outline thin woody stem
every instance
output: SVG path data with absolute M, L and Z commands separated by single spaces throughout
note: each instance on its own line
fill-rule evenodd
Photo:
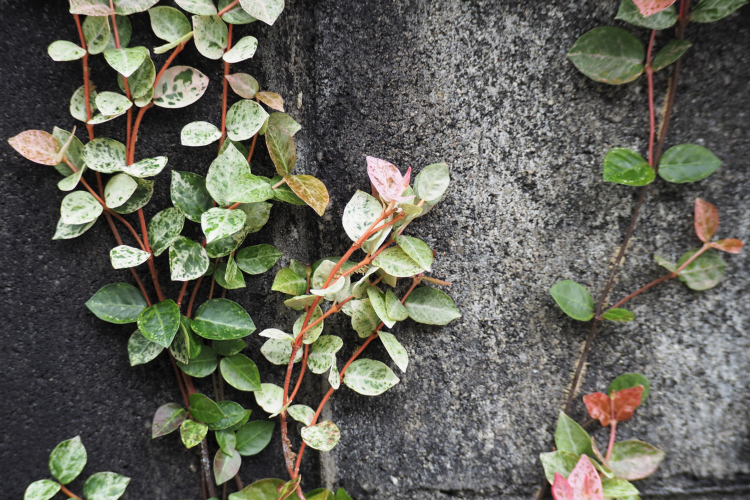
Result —
M 73 493 L 67 488 L 64 485 L 60 484 L 60 491 L 61 491 L 67 496 L 72 499 L 83 500 L 78 496 Z
M 222 82 L 223 86 L 222 95 L 222 106 L 221 129 L 221 136 L 219 142 L 219 151 L 223 146 L 226 137 L 227 96 L 228 94 L 228 83 L 227 76 L 229 75 L 230 63 L 224 61 L 224 69 Z M 228 27 L 227 52 L 232 48 L 233 24 L 230 23 Z
M 223 9 L 216 14 L 220 17 L 233 8 L 239 3 L 239 0 L 235 0 L 229 4 Z

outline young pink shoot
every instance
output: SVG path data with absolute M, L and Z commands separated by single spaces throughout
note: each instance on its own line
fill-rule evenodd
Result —
M 555 500 L 604 500 L 602 481 L 598 473 L 587 455 L 582 455 L 575 467 L 567 479 L 559 473 L 556 473 L 552 487 L 552 493 Z
M 384 160 L 368 156 L 367 161 L 368 174 L 373 186 L 380 196 L 382 200 L 389 203 L 394 202 L 407 202 L 413 199 L 415 196 L 402 196 L 402 194 L 409 185 L 411 170 L 410 166 L 403 177 L 401 173 L 394 165 Z
M 699 239 L 713 248 L 730 253 L 738 254 L 744 245 L 740 240 L 733 238 L 725 239 L 714 242 L 710 241 L 715 234 L 719 226 L 719 215 L 718 211 L 714 205 L 699 198 L 695 200 L 694 219 L 694 224 L 696 233 Z
M 647 17 L 655 14 L 665 9 L 674 4 L 676 0 L 633 0 L 635 5 L 638 7 L 639 11 L 643 16 Z

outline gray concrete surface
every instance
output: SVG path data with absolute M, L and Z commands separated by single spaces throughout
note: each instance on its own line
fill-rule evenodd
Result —
M 450 291 L 464 318 L 442 329 L 406 322 L 394 331 L 410 352 L 411 364 L 401 383 L 380 398 L 368 398 L 343 390 L 334 396 L 329 411 L 344 433 L 340 445 L 322 461 L 307 453 L 302 473 L 309 488 L 325 482 L 345 486 L 356 499 L 530 499 L 543 478 L 537 455 L 550 448 L 557 410 L 561 408 L 587 330 L 558 311 L 546 290 L 559 279 L 573 279 L 600 290 L 635 204 L 637 189 L 602 183 L 601 158 L 613 146 L 647 149 L 646 81 L 616 88 L 594 83 L 579 74 L 563 56 L 576 38 L 595 26 L 612 25 L 618 2 L 336 1 L 291 2 L 275 27 L 244 27 L 261 41 L 257 57 L 242 67 L 293 103 L 302 91 L 302 107 L 289 111 L 306 126 L 299 138 L 300 167 L 326 181 L 333 201 L 322 220 L 304 208 L 274 207 L 274 222 L 252 240 L 271 242 L 299 260 L 342 252 L 347 242 L 338 223 L 345 203 L 354 191 L 367 185 L 364 157 L 372 154 L 415 169 L 440 160 L 450 163 L 454 182 L 448 198 L 412 229 L 437 251 L 434 275 L 455 282 Z M 4 313 L 5 431 L 0 442 L 0 464 L 10 497 L 20 497 L 27 482 L 45 476 L 46 452 L 63 439 L 80 433 L 91 452 L 89 472 L 112 468 L 135 478 L 126 498 L 197 498 L 197 461 L 172 438 L 151 442 L 146 427 L 156 406 L 177 397 L 166 362 L 131 370 L 123 350 L 130 329 L 102 324 L 81 306 L 100 285 L 130 276 L 110 269 L 106 253 L 113 243 L 104 224 L 74 242 L 51 242 L 59 196 L 54 172 L 22 162 L 3 145 L 2 189 Z M 744 254 L 729 256 L 725 280 L 714 290 L 694 293 L 679 283 L 668 283 L 630 304 L 638 319 L 626 325 L 607 325 L 596 340 L 582 390 L 603 390 L 620 372 L 639 371 L 652 379 L 652 395 L 634 419 L 621 427 L 622 438 L 639 437 L 666 450 L 668 458 L 653 478 L 638 483 L 646 498 L 737 499 L 750 497 L 748 326 L 750 322 L 750 260 Z M 692 204 L 697 195 L 716 204 L 722 213 L 720 237 L 750 237 L 750 9 L 714 25 L 690 25 L 687 36 L 696 45 L 685 57 L 668 145 L 691 141 L 708 147 L 725 162 L 711 178 L 688 186 L 655 183 L 613 295 L 615 299 L 662 274 L 653 261 L 654 252 L 673 259 L 698 243 L 692 232 Z M 2 1 L 2 48 L 13 57 L 4 63 L 2 137 L 27 129 L 73 125 L 64 104 L 81 79 L 79 63 L 51 64 L 43 51 L 57 37 L 75 39 L 74 26 L 62 7 L 41 2 Z M 217 122 L 220 69 L 189 50 L 179 59 L 206 72 L 215 82 L 197 106 L 181 112 L 154 112 L 143 128 L 142 155 L 168 154 L 171 167 L 205 172 L 213 151 L 187 151 L 176 143 L 182 124 L 207 116 Z M 269 291 L 270 276 L 228 296 L 248 307 L 260 328 L 288 324 L 292 316 Z M 282 473 L 278 438 L 267 452 L 242 466 L 244 481 Z M 340 319 L 326 327 L 345 336 L 349 352 L 359 342 Z M 309 378 L 304 402 L 316 403 L 326 384 Z M 147 215 L 167 205 L 169 184 L 163 180 Z M 281 371 L 262 364 L 264 380 L 280 381 Z M 657 98 L 662 102 L 668 73 L 656 76 Z M 367 355 L 386 361 L 385 351 L 375 346 Z M 260 359 L 258 338 L 251 341 L 251 357 Z M 574 415 L 585 418 L 579 397 Z M 260 162 L 257 171 L 270 173 L 268 162 Z M 135 30 L 149 31 L 142 16 Z M 105 125 L 101 134 L 122 133 Z M 632 29 L 645 42 L 647 30 Z

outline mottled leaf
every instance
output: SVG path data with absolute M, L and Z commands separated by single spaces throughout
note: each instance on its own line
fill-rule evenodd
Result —
M 174 171 L 173 169 L 171 183 L 171 199 L 174 205 L 185 213 L 186 217 L 194 222 L 200 222 L 202 214 L 212 207 L 213 200 L 210 194 L 206 188 L 206 179 L 200 175 L 189 172 Z
M 333 362 L 334 356 L 343 346 L 343 342 L 340 337 L 331 335 L 322 335 L 313 343 L 308 358 L 308 366 L 311 371 L 316 374 L 321 374 L 328 370 Z M 289 356 L 286 358 L 288 363 Z
M 391 358 L 401 370 L 401 371 L 405 373 L 408 365 L 408 354 L 406 350 L 393 334 L 386 332 L 379 332 L 378 335 Z
M 88 120 L 85 98 L 85 87 L 81 85 L 74 93 L 71 98 L 69 107 L 71 115 L 76 119 L 85 122 L 89 121 Z M 95 90 L 90 89 L 89 98 L 89 103 L 92 115 L 97 110 L 95 100 L 97 94 Z
M 128 344 L 128 354 L 131 367 L 132 366 L 148 363 L 157 357 L 165 349 L 160 345 L 151 341 L 144 337 L 139 330 L 136 330 L 129 339 Z
M 610 460 L 609 465 L 614 473 L 616 478 L 628 480 L 636 480 L 643 479 L 654 473 L 665 457 L 665 453 L 651 445 L 637 440 L 628 440 L 615 443 L 612 452 L 612 456 Z
M 694 207 L 694 225 L 696 233 L 699 239 L 704 242 L 710 241 L 714 236 L 719 226 L 719 215 L 718 211 L 714 205 L 697 197 Z
M 227 134 L 229 138 L 235 141 L 241 141 L 249 139 L 258 132 L 269 115 L 257 102 L 247 99 L 238 102 L 231 106 L 226 117 Z
M 107 0 L 69 0 L 70 6 L 70 13 L 91 16 L 108 16 L 112 11 Z
M 186 66 L 172 66 L 161 77 L 154 88 L 154 104 L 161 107 L 174 108 L 180 108 L 185 107 L 195 102 L 204 94 L 209 83 L 209 78 L 196 69 Z
M 217 127 L 210 123 L 202 121 L 197 121 L 188 124 L 181 130 L 181 144 L 184 146 L 189 146 L 196 147 L 208 145 L 220 139 L 221 137 L 221 132 Z
M 252 58 L 256 51 L 258 44 L 257 38 L 250 36 L 244 36 L 229 50 L 223 54 L 223 60 L 227 63 L 235 64 L 243 61 L 247 59 Z
M 147 261 L 151 254 L 139 249 L 125 245 L 120 245 L 110 250 L 110 258 L 113 268 L 120 269 L 135 267 Z
M 39 130 L 28 130 L 13 137 L 8 140 L 9 144 L 18 152 L 27 159 L 40 164 L 53 166 L 59 163 L 58 154 L 60 150 L 60 145 L 57 139 L 47 132 Z
M 442 163 L 425 166 L 416 177 L 414 181 L 414 193 L 416 197 L 429 203 L 435 203 L 441 199 L 449 186 L 450 181 L 449 168 L 447 164 Z
M 255 391 L 254 393 L 257 404 L 266 412 L 272 415 L 277 413 L 281 410 L 283 403 L 283 389 L 275 384 L 263 383 L 260 391 Z
M 351 363 L 345 373 L 343 379 L 345 385 L 360 394 L 371 396 L 375 396 L 381 394 L 389 389 L 399 382 L 398 377 L 383 363 L 375 360 L 367 359 L 358 359 Z
M 314 417 L 315 411 L 310 407 L 306 405 L 299 405 L 293 405 L 288 408 L 287 412 L 293 419 L 306 425 L 306 426 L 310 426 Z
M 83 151 L 83 159 L 88 168 L 104 173 L 113 173 L 122 169 L 126 164 L 126 150 L 125 145 L 118 141 L 107 138 L 98 138 L 86 144 Z
M 87 458 L 86 450 L 81 441 L 80 436 L 59 443 L 52 451 L 49 458 L 49 468 L 52 475 L 62 484 L 67 484 L 74 480 L 81 472 L 86 464 Z
M 423 267 L 413 259 L 400 247 L 391 247 L 380 253 L 373 262 L 374 265 L 379 267 L 392 276 L 401 277 L 410 277 L 421 273 L 425 271 Z
M 158 175 L 165 167 L 168 161 L 167 157 L 162 156 L 158 157 L 144 159 L 130 165 L 121 168 L 124 172 L 132 176 L 140 178 L 151 177 Z
M 324 321 L 320 321 L 317 325 L 306 331 L 303 337 L 303 343 L 308 344 L 312 344 L 318 339 L 324 328 Z M 302 326 L 307 315 L 307 312 L 298 317 L 293 326 L 293 335 L 295 338 L 302 332 Z M 323 313 L 320 306 L 316 306 L 311 315 L 308 325 L 312 325 L 316 321 L 322 317 Z
M 373 333 L 380 322 L 380 319 L 368 298 L 363 300 L 353 300 L 348 303 L 351 309 L 351 323 L 352 327 L 358 334 L 362 338 L 367 337 Z
M 109 49 L 104 51 L 104 57 L 108 64 L 120 74 L 125 77 L 131 76 L 141 65 L 145 59 L 149 55 L 149 51 L 144 47 L 131 47 L 133 48 Z
M 699 291 L 706 290 L 715 287 L 720 282 L 727 264 L 720 255 L 712 250 L 708 250 L 695 259 L 695 260 L 679 273 L 678 279 L 683 282 L 691 289 Z M 687 252 L 678 260 L 677 265 L 679 267 L 695 254 L 698 250 L 692 250 Z
M 191 31 L 191 24 L 185 15 L 179 10 L 175 8 L 166 6 L 158 6 L 148 10 L 152 29 L 157 37 L 168 42 L 173 42 L 178 40 Z
M 55 61 L 71 61 L 81 59 L 86 54 L 86 50 L 85 50 L 76 44 L 65 40 L 58 40 L 48 46 L 48 55 Z
M 82 29 L 86 43 L 87 48 L 89 53 L 93 55 L 101 53 L 107 48 L 111 35 L 111 31 L 108 16 L 87 16 L 82 25 Z
M 582 427 L 562 412 L 560 412 L 558 418 L 555 434 L 555 444 L 558 450 L 572 453 L 576 455 L 593 455 L 593 451 L 591 443 L 590 437 Z
M 175 0 L 178 6 L 192 14 L 201 15 L 213 15 L 217 14 L 217 10 L 212 0 Z
M 198 308 L 191 326 L 198 335 L 211 340 L 225 340 L 245 337 L 251 334 L 255 329 L 255 325 L 246 311 L 238 304 L 227 299 L 213 299 L 204 303 Z
M 59 492 L 61 488 L 60 484 L 54 481 L 44 479 L 36 481 L 30 484 L 25 491 L 24 496 L 24 500 L 49 500 Z
M 362 191 L 357 191 L 345 207 L 342 218 L 342 223 L 345 231 L 352 241 L 357 241 L 372 225 L 379 217 L 383 211 L 383 207 L 377 199 L 370 195 Z
M 285 175 L 284 178 L 289 186 L 296 195 L 307 203 L 319 216 L 323 215 L 328 204 L 329 200 L 329 194 L 324 184 L 315 177 L 307 175 Z
M 222 17 L 225 22 L 237 25 L 248 24 L 257 20 L 249 14 L 239 5 L 235 3 L 235 6 L 229 9 Z M 219 0 L 218 9 L 220 11 L 224 10 L 234 0 Z
M 648 17 L 653 15 L 666 9 L 676 2 L 676 0 L 633 0 L 641 15 Z
M 427 244 L 417 238 L 402 235 L 396 237 L 396 241 L 402 250 L 413 260 L 426 271 L 430 271 L 433 259 L 433 252 Z M 394 274 L 389 272 L 389 274 Z
M 201 226 L 206 238 L 207 243 L 219 238 L 223 238 L 241 230 L 246 220 L 246 213 L 236 210 L 230 210 L 222 208 L 213 208 L 202 214 Z
M 244 99 L 253 99 L 258 91 L 259 87 L 257 80 L 248 74 L 244 73 L 235 73 L 225 77 L 234 92 Z
M 269 184 L 262 179 L 252 174 L 246 158 L 231 144 L 223 153 L 211 163 L 206 180 L 206 186 L 209 192 L 219 205 L 228 206 L 237 202 L 250 203 L 263 201 L 271 198 L 275 195 Z
M 405 301 L 404 305 L 409 315 L 413 320 L 423 324 L 444 325 L 462 316 L 452 300 L 448 295 L 441 291 L 431 287 L 419 287 L 414 290 Z
M 226 23 L 216 15 L 194 15 L 193 20 L 194 34 L 196 47 L 203 56 L 213 60 L 220 59 L 224 53 L 228 43 L 228 29 Z
M 285 129 L 276 125 L 272 125 L 268 127 L 265 136 L 269 153 L 279 175 L 283 176 L 291 173 L 296 163 L 297 158 L 296 147 L 293 139 L 290 133 Z
M 579 456 L 573 453 L 564 451 L 556 451 L 552 452 L 539 454 L 545 472 L 545 476 L 548 482 L 552 485 L 556 473 L 558 473 L 565 477 L 569 475 L 575 467 L 579 459 Z
M 271 363 L 278 366 L 284 366 L 288 365 L 292 350 L 292 339 L 281 339 L 271 338 L 264 343 L 260 350 L 262 355 Z M 302 349 L 296 351 L 295 359 L 295 363 L 301 361 L 302 357 Z
M 710 242 L 709 245 L 714 248 L 723 251 L 730 253 L 736 254 L 740 252 L 743 246 L 742 241 L 732 238 L 727 239 L 723 239 L 715 242 Z
M 272 25 L 284 9 L 284 0 L 240 0 L 240 4 L 247 13 L 257 19 L 267 24 Z
M 627 83 L 635 79 L 643 73 L 644 67 L 645 52 L 642 43 L 626 30 L 614 27 L 597 27 L 580 37 L 568 53 L 567 56 L 583 74 L 596 81 L 616 85 Z
M 198 278 L 204 274 L 208 268 L 209 260 L 205 250 L 200 244 L 187 238 L 180 236 L 173 241 L 169 248 L 169 255 L 171 278 L 174 281 L 190 281 Z
M 396 321 L 401 321 L 406 319 L 410 316 L 406 308 L 396 296 L 394 292 L 390 289 L 387 289 L 386 294 L 386 308 L 388 316 L 392 319 Z
M 228 455 L 221 450 L 219 450 L 215 456 L 213 466 L 215 480 L 217 485 L 221 485 L 234 477 L 238 473 L 241 463 L 241 458 L 240 454 L 236 453 L 232 455 Z
M 643 186 L 652 182 L 655 178 L 655 172 L 644 158 L 634 151 L 626 148 L 613 148 L 605 155 L 603 166 L 603 177 L 604 181 L 633 186 Z
M 190 31 L 177 40 L 154 48 L 154 54 L 162 54 L 168 51 L 173 49 L 179 45 L 187 42 L 194 36 L 194 32 Z
M 236 262 L 238 267 L 245 272 L 252 275 L 256 275 L 264 273 L 271 269 L 283 254 L 272 245 L 262 244 L 244 248 L 237 252 L 236 257 Z
M 117 14 L 128 15 L 141 12 L 145 12 L 158 2 L 158 0 L 118 0 L 115 2 Z
M 180 433 L 183 444 L 189 449 L 199 444 L 206 436 L 209 428 L 204 424 L 190 420 L 184 420 L 180 427 Z
M 249 417 L 250 411 L 246 410 L 238 403 L 231 401 L 217 401 L 217 404 L 221 410 L 225 417 L 215 422 L 208 424 L 210 430 L 216 431 L 233 428 L 235 426 L 240 426 L 246 422 Z
M 110 178 L 105 187 L 105 201 L 108 207 L 113 209 L 121 206 L 129 200 L 138 187 L 138 185 L 134 178 L 124 173 L 120 173 Z
M 130 481 L 130 478 L 111 472 L 98 472 L 89 477 L 84 484 L 83 489 L 84 497 L 88 500 L 117 500 L 123 495 Z
M 710 176 L 723 162 L 706 148 L 692 144 L 681 144 L 670 148 L 660 157 L 658 175 L 669 182 L 678 183 L 694 182 Z
M 313 426 L 303 427 L 301 430 L 301 435 L 304 442 L 311 448 L 321 451 L 329 451 L 334 448 L 340 439 L 341 434 L 339 428 L 331 421 L 326 420 Z
M 300 295 L 304 294 L 307 288 L 307 281 L 288 268 L 282 268 L 276 275 L 272 286 L 272 290 L 291 295 Z
M 180 321 L 180 325 L 172 343 L 169 347 L 170 351 L 175 359 L 185 364 L 189 363 L 191 359 L 197 358 L 202 349 L 202 344 L 197 336 L 192 331 L 190 326 L 191 320 L 185 316 L 181 316 Z
M 161 255 L 173 243 L 179 238 L 184 225 L 185 214 L 178 208 L 170 207 L 156 214 L 151 220 L 148 225 L 148 232 L 151 249 L 155 256 Z
M 210 258 L 223 257 L 238 249 L 248 234 L 259 231 L 268 221 L 272 204 L 264 202 L 258 203 L 247 203 L 239 205 L 235 210 L 241 210 L 246 213 L 247 219 L 245 224 L 241 231 L 226 238 L 219 239 L 207 245 L 206 250 Z
M 652 65 L 655 72 L 665 68 L 673 63 L 681 57 L 692 45 L 688 40 L 673 39 L 657 53 L 652 62 Z
M 740 8 L 749 2 L 746 0 L 700 0 L 690 14 L 690 21 L 702 23 L 711 23 L 717 21 L 726 17 L 733 13 Z
M 152 432 L 152 438 L 159 437 L 170 433 L 178 429 L 187 417 L 188 413 L 183 407 L 176 403 L 167 403 L 157 409 L 153 419 L 151 428 Z
M 258 92 L 256 98 L 261 102 L 267 106 L 280 112 L 284 112 L 284 102 L 282 97 L 278 93 L 266 91 Z

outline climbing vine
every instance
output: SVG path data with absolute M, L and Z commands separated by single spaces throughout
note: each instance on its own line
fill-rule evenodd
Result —
M 84 83 L 73 91 L 69 106 L 72 117 L 85 125 L 89 137 L 85 144 L 73 130 L 25 130 L 8 141 L 27 160 L 54 167 L 63 177 L 57 185 L 65 194 L 53 240 L 82 237 L 104 215 L 117 243 L 109 255 L 113 269 L 130 269 L 134 283 L 113 283 L 98 290 L 85 305 L 95 316 L 109 323 L 136 325 L 126 345 L 131 366 L 166 357 L 173 367 L 182 402 L 166 402 L 155 411 L 151 432 L 153 439 L 178 431 L 185 448 L 199 448 L 203 499 L 226 497 L 226 483 L 234 478 L 237 489 L 230 500 L 286 499 L 349 500 L 344 489 L 301 492 L 300 464 L 306 447 L 328 452 L 338 443 L 342 430 L 331 420 L 318 421 L 325 404 L 342 385 L 364 396 L 378 396 L 400 381 L 387 363 L 362 357 L 367 346 L 379 338 L 398 370 L 406 372 L 409 354 L 393 332 L 396 322 L 407 320 L 441 326 L 461 316 L 451 298 L 437 287 L 451 284 L 430 276 L 434 253 L 423 240 L 404 234 L 411 222 L 427 213 L 444 197 L 450 182 L 448 165 L 439 163 L 423 167 L 410 186 L 411 168 L 404 173 L 387 161 L 367 156 L 371 193 L 356 191 L 343 212 L 342 227 L 353 243 L 343 256 L 305 264 L 292 259 L 280 269 L 283 252 L 268 244 L 244 245 L 250 235 L 265 227 L 276 202 L 309 207 L 322 216 L 330 200 L 325 184 L 313 176 L 296 173 L 297 156 L 294 138 L 302 126 L 285 111 L 282 95 L 265 89 L 249 73 L 231 73 L 231 65 L 248 64 L 259 43 L 254 36 L 235 37 L 234 27 L 259 21 L 272 25 L 283 11 L 283 0 L 175 0 L 180 9 L 156 5 L 158 0 L 68 0 L 79 35 L 78 43 L 58 39 L 47 48 L 54 61 L 82 61 Z M 219 146 L 217 154 L 204 175 L 172 169 L 170 187 L 172 206 L 161 209 L 147 221 L 144 209 L 151 199 L 156 179 L 168 165 L 168 157 L 138 158 L 138 132 L 149 109 L 188 107 L 203 96 L 211 80 L 197 68 L 179 65 L 177 57 L 191 41 L 200 54 L 223 65 L 221 124 L 195 120 L 181 128 L 181 144 L 187 147 Z M 249 313 L 238 303 L 226 298 L 227 291 L 245 288 L 245 275 L 259 275 L 278 267 L 272 287 L 299 316 L 293 325 L 275 324 L 259 333 L 266 340 L 259 352 L 249 352 L 245 339 L 257 329 Z M 63 486 L 79 475 L 85 463 L 85 450 L 78 437 L 58 445 L 50 461 L 51 479 L 30 484 L 24 500 L 48 500 L 61 491 L 70 498 L 80 498 Z M 282 447 L 289 480 L 261 479 L 245 487 L 237 473 L 270 443 L 277 416 L 280 422 Z M 111 473 L 91 476 L 82 491 L 86 500 L 117 500 L 130 479 Z M 169 54 L 159 69 L 146 46 L 129 46 L 133 30 L 128 16 L 147 12 L 154 35 L 161 41 L 152 54 Z M 316 409 L 295 402 L 305 374 L 325 375 L 330 387 Z M 117 74 L 119 89 L 105 90 L 93 85 L 88 59 L 99 54 Z M 251 164 L 259 136 L 264 139 L 277 175 L 268 178 L 252 171 Z M 285 370 L 284 387 L 264 382 L 253 358 L 260 355 Z M 355 336 L 323 335 L 325 319 L 339 312 L 349 315 Z M 95 136 L 95 125 L 118 119 L 124 123 L 124 140 Z M 171 280 L 180 284 L 176 299 L 168 298 L 170 287 L 161 285 L 155 258 L 167 258 Z M 249 393 L 268 416 L 251 420 L 244 393 Z M 360 343 L 353 355 L 340 367 L 337 355 L 345 343 Z M 139 274 L 145 263 L 157 298 L 150 296 Z M 197 304 L 202 283 L 210 283 L 206 301 Z M 236 401 L 225 398 L 225 383 L 233 390 Z M 230 106 L 229 88 L 240 98 Z M 198 224 L 202 237 L 191 239 L 197 228 L 185 227 Z M 203 388 L 196 378 L 212 381 Z M 212 397 L 200 391 L 213 388 Z M 292 427 L 289 418 L 303 424 Z
M 598 27 L 581 36 L 566 55 L 580 72 L 597 82 L 619 85 L 635 81 L 645 73 L 647 82 L 649 136 L 647 159 L 632 149 L 617 147 L 610 150 L 603 159 L 603 181 L 641 188 L 632 218 L 605 286 L 596 301 L 586 287 L 572 280 L 559 281 L 549 291 L 561 310 L 572 319 L 591 323 L 590 328 L 565 406 L 565 413 L 561 411 L 555 435 L 556 452 L 542 454 L 541 459 L 555 500 L 564 500 L 617 498 L 632 500 L 638 498 L 638 489 L 628 481 L 644 478 L 653 473 L 663 459 L 664 453 L 653 446 L 639 441 L 615 442 L 617 422 L 629 419 L 648 394 L 650 387 L 646 378 L 635 374 L 625 374 L 614 381 L 607 394 L 597 393 L 582 398 L 591 416 L 605 426 L 612 426 L 606 456 L 599 453 L 594 439 L 580 426 L 568 417 L 581 382 L 582 375 L 594 338 L 605 321 L 626 322 L 635 320 L 634 314 L 621 306 L 660 283 L 677 278 L 692 290 L 704 290 L 717 286 L 727 265 L 719 252 L 738 254 L 744 244 L 740 240 L 731 238 L 714 241 L 719 225 L 719 211 L 711 204 L 701 199 L 695 200 L 694 223 L 696 235 L 703 245 L 684 253 L 676 263 L 659 256 L 654 260 L 669 272 L 608 306 L 609 297 L 650 186 L 659 176 L 663 181 L 680 184 L 699 181 L 709 176 L 723 164 L 714 153 L 697 144 L 676 144 L 662 153 L 675 99 L 681 57 L 693 46 L 684 36 L 689 22 L 710 23 L 724 18 L 746 4 L 747 0 L 701 0 L 691 9 L 689 0 L 622 0 L 616 18 L 636 26 L 650 30 L 647 48 L 629 31 L 616 27 Z M 670 66 L 672 70 L 660 123 L 656 122 L 654 74 Z M 657 34 L 676 25 L 675 36 L 655 52 Z M 536 496 L 541 499 L 547 493 L 544 487 Z

